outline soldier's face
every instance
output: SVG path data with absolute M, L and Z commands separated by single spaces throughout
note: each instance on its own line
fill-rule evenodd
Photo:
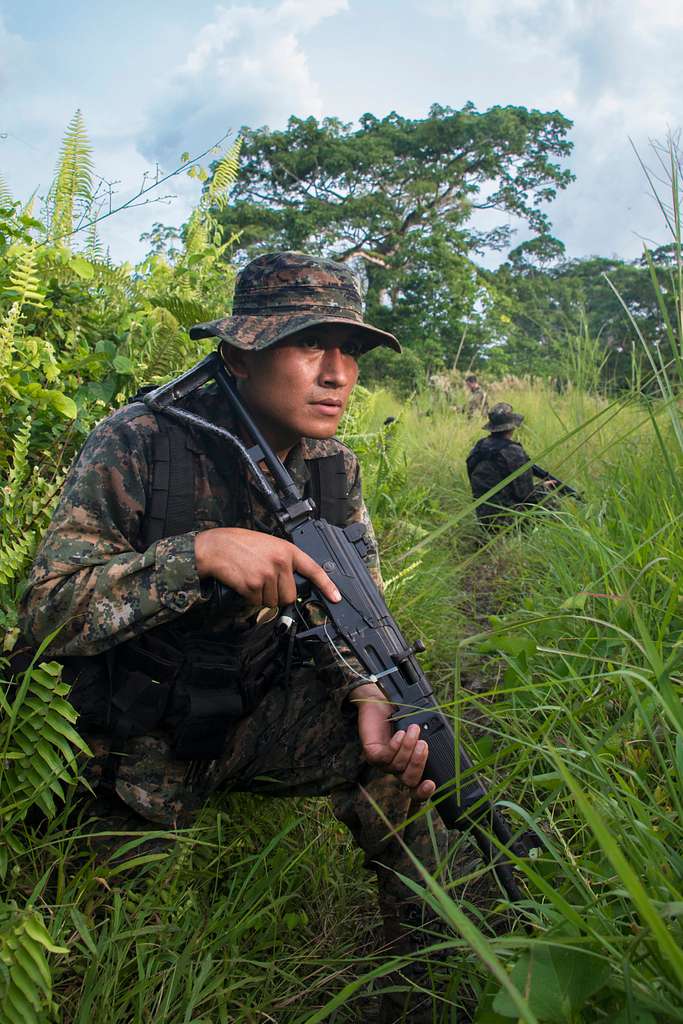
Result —
M 232 373 L 238 379 L 241 394 L 269 440 L 281 450 L 293 446 L 301 437 L 328 438 L 335 434 L 358 376 L 358 359 L 361 349 L 358 343 L 347 339 L 340 332 L 314 333 L 310 332 L 257 352 L 240 352 L 233 349 L 225 354 Z

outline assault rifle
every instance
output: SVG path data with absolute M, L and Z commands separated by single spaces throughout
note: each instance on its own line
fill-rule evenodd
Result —
M 393 722 L 402 729 L 417 723 L 429 750 L 424 776 L 438 784 L 433 800 L 446 827 L 471 831 L 484 856 L 491 865 L 510 899 L 517 902 L 522 896 L 510 862 L 490 836 L 522 857 L 528 852 L 522 841 L 514 841 L 508 822 L 492 804 L 481 781 L 475 776 L 471 760 L 461 747 L 458 751 L 452 726 L 438 708 L 429 683 L 415 655 L 426 649 L 420 641 L 410 645 L 402 635 L 365 565 L 364 525 L 359 522 L 343 529 L 314 517 L 314 502 L 300 496 L 292 478 L 243 405 L 235 384 L 216 353 L 168 384 L 145 395 L 144 402 L 154 410 L 220 437 L 236 448 L 288 539 L 323 567 L 343 597 L 337 604 L 328 600 L 305 579 L 296 577 L 300 597 L 323 607 L 327 620 L 324 625 L 312 625 L 295 635 L 298 643 L 344 644 L 362 666 L 367 681 L 376 683 L 396 709 Z M 239 423 L 254 443 L 248 448 L 240 437 L 176 404 L 210 379 L 215 379 Z M 264 461 L 275 484 L 274 488 L 259 466 Z M 286 624 L 295 630 L 294 613 Z
M 543 468 L 537 464 L 532 464 L 531 468 L 534 475 L 543 480 L 551 479 L 557 481 L 557 486 L 552 489 L 552 492 L 571 497 L 578 501 L 584 501 L 583 496 L 570 485 L 563 482 L 554 474 Z

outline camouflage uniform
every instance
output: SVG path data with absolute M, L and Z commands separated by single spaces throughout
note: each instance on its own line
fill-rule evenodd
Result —
M 478 383 L 475 389 L 470 392 L 470 396 L 466 405 L 466 412 L 469 419 L 487 417 L 488 411 L 488 398 L 487 393 Z
M 500 434 L 514 429 L 521 424 L 523 417 L 514 412 L 508 403 L 499 403 L 491 409 L 488 423 L 483 428 L 490 431 L 490 436 L 479 440 L 467 457 L 467 468 L 474 499 L 479 498 L 519 468 L 531 462 L 521 444 Z M 476 513 L 482 525 L 499 527 L 513 521 L 513 515 L 506 514 L 506 510 L 519 510 L 548 499 L 548 492 L 544 487 L 535 485 L 531 466 L 502 488 L 488 501 L 477 506 Z
M 145 405 L 136 402 L 111 415 L 94 429 L 67 479 L 60 503 L 38 552 L 22 604 L 24 634 L 37 643 L 61 625 L 50 651 L 61 656 L 95 656 L 145 636 L 198 635 L 219 643 L 249 635 L 265 610 L 249 607 L 237 593 L 217 605 L 212 581 L 200 581 L 193 556 L 196 533 L 219 526 L 236 526 L 277 534 L 278 525 L 233 452 L 221 441 L 191 429 L 188 435 L 194 463 L 194 530 L 144 546 L 142 528 L 150 494 L 153 439 L 160 426 Z M 423 910 L 395 873 L 419 878 L 408 856 L 372 808 L 367 793 L 398 826 L 416 811 L 411 792 L 394 777 L 369 767 L 363 759 L 350 692 L 363 681 L 352 668 L 340 664 L 328 647 L 316 647 L 315 663 L 300 661 L 286 682 L 276 678 L 252 711 L 231 724 L 223 754 L 211 762 L 188 762 L 173 758 L 170 735 L 162 728 L 124 740 L 114 783 L 118 798 L 144 819 L 169 827 L 189 824 L 207 794 L 229 790 L 279 795 L 330 795 L 335 815 L 348 826 L 378 877 L 386 938 L 399 951 L 419 947 L 421 938 L 410 930 Z M 346 280 L 333 263 L 301 257 L 298 263 L 281 254 L 252 262 L 270 268 L 263 281 L 253 274 L 236 297 L 236 309 L 247 309 L 259 283 L 272 290 L 270 308 L 280 299 L 289 310 L 255 326 L 256 315 L 245 313 L 234 339 L 232 318 L 198 326 L 192 333 L 215 335 L 230 343 L 264 347 L 287 332 L 292 306 L 317 299 L 314 284 L 329 271 L 325 295 L 332 291 L 333 308 L 314 310 L 315 322 L 360 325 L 368 345 L 375 341 L 359 317 L 359 295 L 347 306 L 343 287 L 334 294 L 333 283 Z M 309 460 L 342 451 L 346 470 L 348 523 L 363 521 L 367 528 L 367 568 L 381 587 L 376 544 L 363 500 L 356 456 L 336 440 L 303 439 L 290 452 L 285 464 L 302 494 L 309 479 Z M 401 833 L 414 853 L 433 872 L 445 853 L 445 832 L 438 818 L 422 815 Z M 185 407 L 229 429 L 235 429 L 221 397 L 210 387 L 184 401 Z M 85 732 L 95 755 L 86 768 L 86 778 L 97 784 L 112 744 L 104 728 Z M 104 685 L 100 675 L 75 686 L 75 701 L 91 702 Z M 411 1008 L 412 1020 L 432 1020 L 431 1010 Z M 311 312 L 295 319 L 299 329 L 312 323 Z M 394 1004 L 385 1019 L 399 1019 Z M 312 283 L 305 284 L 305 258 Z

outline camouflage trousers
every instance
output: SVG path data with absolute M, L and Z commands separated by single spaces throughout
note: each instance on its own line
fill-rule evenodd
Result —
M 372 768 L 363 760 L 357 729 L 357 711 L 349 702 L 341 702 L 314 668 L 305 666 L 293 672 L 287 684 L 271 688 L 252 713 L 231 725 L 223 756 L 208 765 L 171 759 L 168 742 L 162 735 L 139 737 L 126 742 L 116 777 L 116 791 L 121 800 L 143 817 L 164 826 L 187 825 L 208 795 L 224 792 L 249 792 L 280 798 L 299 796 L 329 796 L 335 817 L 347 826 L 365 856 L 366 866 L 376 873 L 387 956 L 418 954 L 416 961 L 409 961 L 402 976 L 393 976 L 382 983 L 405 988 L 407 979 L 429 989 L 429 972 L 419 961 L 419 950 L 435 940 L 429 918 L 421 901 L 399 878 L 400 874 L 421 883 L 421 877 L 405 847 L 432 873 L 438 873 L 447 855 L 447 833 L 435 812 L 424 813 L 402 827 L 419 809 L 409 790 L 394 777 Z M 416 1024 L 439 1020 L 432 998 L 398 992 L 384 999 L 384 1022 L 402 1021 L 404 1010 Z M 89 773 L 93 782 L 99 773 L 106 750 L 97 738 L 89 737 L 96 754 Z M 385 822 L 400 830 L 398 839 Z

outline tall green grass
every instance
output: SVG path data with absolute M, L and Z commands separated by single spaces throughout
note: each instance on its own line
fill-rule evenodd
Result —
M 346 422 L 344 437 L 361 456 L 366 496 L 380 539 L 388 599 L 406 633 L 428 643 L 424 661 L 439 697 L 515 829 L 535 832 L 540 854 L 519 863 L 527 897 L 514 913 L 492 884 L 482 901 L 482 876 L 490 874 L 461 836 L 453 836 L 453 867 L 437 879 L 424 875 L 421 893 L 449 927 L 434 940 L 435 1020 L 496 1024 L 519 1020 L 541 1024 L 664 1024 L 683 1020 L 683 644 L 683 426 L 680 404 L 680 324 L 669 324 L 670 359 L 654 350 L 647 390 L 610 399 L 574 386 L 560 396 L 540 382 L 493 387 L 494 400 L 509 400 L 526 418 L 520 436 L 532 457 L 584 493 L 585 504 L 567 500 L 522 517 L 508 530 L 488 539 L 479 535 L 463 463 L 482 428 L 426 391 L 401 404 L 386 392 L 359 392 Z M 0 912 L 0 1024 L 33 1021 L 193 1024 L 372 1020 L 371 987 L 380 990 L 393 963 L 381 954 L 373 885 L 349 839 L 321 800 L 280 802 L 233 796 L 214 799 L 194 828 L 165 837 L 167 844 L 151 851 L 136 834 L 120 835 L 121 855 L 97 866 L 67 812 L 49 809 L 48 820 L 2 822 L 4 896 Z M 680 218 L 674 202 L 672 222 L 680 256 Z M 583 338 L 574 356 L 584 361 L 592 346 Z
M 427 395 L 400 407 L 387 394 L 362 395 L 348 422 L 348 438 L 361 452 L 367 496 L 379 528 L 390 601 L 408 635 L 419 635 L 430 645 L 425 659 L 442 702 L 458 716 L 464 739 L 515 827 L 536 830 L 543 854 L 522 865 L 529 894 L 512 929 L 509 916 L 478 901 L 475 883 L 485 869 L 456 836 L 460 877 L 425 881 L 428 897 L 452 928 L 439 998 L 446 1020 L 633 1021 L 683 1020 L 680 954 L 683 868 L 680 820 L 683 742 L 680 700 L 682 515 L 676 480 L 682 464 L 666 402 L 608 401 L 572 391 L 560 397 L 538 385 L 505 394 L 525 415 L 524 439 L 530 452 L 586 494 L 585 506 L 568 501 L 483 545 L 479 542 L 464 470 L 464 456 L 480 434 L 479 425 L 447 409 L 429 408 Z M 6 881 L 8 897 L 39 909 L 54 946 L 69 951 L 52 953 L 52 997 L 64 1021 L 253 1021 L 360 1020 L 369 1012 L 356 981 L 367 973 L 386 974 L 370 876 L 322 801 L 282 803 L 234 796 L 207 809 L 198 827 L 176 837 L 162 854 L 140 852 L 136 871 L 122 864 L 95 867 L 62 814 L 39 828 L 25 824 Z M 398 415 L 395 425 L 381 426 L 388 413 Z

